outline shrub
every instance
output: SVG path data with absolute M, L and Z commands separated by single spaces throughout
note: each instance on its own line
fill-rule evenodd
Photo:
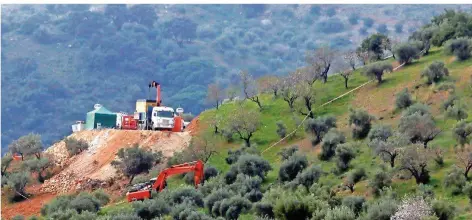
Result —
M 41 207 L 41 215 L 46 216 L 48 216 L 60 210 L 64 210 L 69 209 L 70 205 L 71 200 L 72 202 L 73 197 L 69 195 L 65 196 L 59 196 L 55 198 L 50 202 L 46 204 Z
M 351 192 L 354 192 L 354 187 L 356 183 L 357 183 L 364 178 L 367 177 L 364 168 L 354 169 L 351 173 L 350 172 L 347 176 L 344 185 L 349 188 Z
M 119 213 L 119 214 L 111 216 L 110 220 L 142 220 L 142 218 L 141 218 L 134 213 Z
M 454 95 L 450 95 L 447 100 L 442 103 L 442 109 L 445 110 L 446 110 L 450 107 L 454 106 L 454 105 L 458 99 L 458 97 Z
M 364 197 L 360 196 L 345 196 L 342 201 L 342 205 L 351 209 L 355 214 L 355 216 L 357 216 L 361 213 L 363 206 L 366 201 Z
M 117 155 L 119 159 L 112 161 L 112 165 L 122 172 L 126 176 L 130 178 L 130 184 L 134 177 L 138 174 L 149 171 L 155 163 L 162 161 L 162 152 L 154 153 L 139 147 L 138 145 L 134 145 L 133 147 L 129 148 L 122 148 L 118 151 Z
M 191 202 L 195 205 L 202 207 L 204 206 L 203 198 L 203 194 L 192 187 L 183 187 L 177 189 L 171 193 L 171 201 L 175 204 L 180 204 L 184 202 L 186 200 Z
M 280 121 L 276 123 L 277 127 L 277 130 L 276 131 L 280 138 L 284 138 L 285 137 L 287 132 L 286 133 L 286 128 L 285 124 L 281 121 Z
M 469 201 L 472 205 L 472 185 L 471 183 L 467 183 L 463 189 L 463 193 L 469 198 Z
M 65 220 L 74 219 L 72 218 L 78 215 L 78 214 L 76 210 L 72 209 L 68 209 L 64 210 L 59 210 L 53 213 L 52 213 L 48 216 L 49 218 L 50 219 Z
M 399 109 L 403 109 L 407 108 L 414 103 L 411 97 L 410 92 L 409 94 L 407 87 L 400 92 L 396 94 L 396 101 L 395 103 L 397 108 Z
M 280 181 L 284 182 L 287 181 L 292 181 L 298 174 L 299 173 L 308 166 L 308 162 L 306 156 L 296 155 L 296 154 L 292 156 L 286 161 L 281 164 L 278 177 Z
M 284 148 L 279 152 L 276 154 L 280 155 L 282 160 L 287 160 L 298 151 L 298 146 L 294 145 L 295 146 L 292 146 L 288 148 Z
M 80 153 L 83 151 L 88 149 L 89 147 L 88 143 L 87 142 L 83 140 L 79 140 L 71 137 L 72 138 L 66 138 L 65 141 L 66 148 L 70 155 L 75 155 Z
M 25 220 L 25 217 L 21 215 L 17 215 L 13 217 L 12 220 Z
M 379 140 L 382 141 L 386 141 L 389 137 L 393 135 L 393 132 L 391 127 L 387 125 L 375 124 L 369 132 L 367 138 L 368 136 L 369 141 Z
M 229 171 L 225 174 L 225 180 L 226 184 L 232 184 L 236 179 L 238 174 L 238 170 L 236 166 L 232 166 Z
M 389 187 L 391 184 L 391 175 L 386 172 L 382 170 L 380 170 L 376 172 L 373 177 L 369 182 L 369 186 L 371 187 L 373 192 L 376 196 L 380 195 L 381 190 L 385 187 Z
M 225 159 L 227 163 L 228 164 L 232 164 L 236 163 L 241 155 L 248 154 L 258 154 L 258 152 L 255 146 L 248 147 L 244 146 L 242 146 L 242 147 L 236 150 L 228 150 L 228 157 L 226 158 Z
M 335 153 L 336 151 L 336 163 L 338 170 L 342 172 L 346 171 L 349 167 L 349 164 L 351 160 L 355 158 L 355 151 L 354 149 L 358 146 L 354 143 L 345 143 L 343 144 L 339 144 L 336 148 Z
M 425 149 L 430 141 L 431 141 L 439 134 L 440 130 L 436 126 L 431 116 L 429 115 L 422 115 L 418 112 L 406 117 L 402 117 L 398 126 L 398 131 L 408 137 L 412 143 L 422 143 Z
M 19 171 L 21 172 L 16 172 L 12 173 L 7 177 L 6 182 L 9 187 L 14 190 L 15 190 L 15 193 L 8 199 L 12 202 L 21 201 L 25 199 L 24 197 L 28 196 L 27 192 L 25 190 L 26 186 L 30 181 L 30 174 L 29 172 Z
M 192 204 L 182 203 L 184 204 L 180 204 L 173 208 L 172 213 L 173 219 L 178 220 L 210 220 L 211 218 L 203 213 L 198 211 L 195 206 L 192 206 Z
M 262 181 L 258 176 L 252 177 L 241 174 L 238 174 L 236 179 L 234 183 L 230 185 L 228 189 L 239 194 L 239 195 L 243 196 L 248 199 L 252 202 L 256 202 L 260 200 L 262 197 L 262 193 L 260 192 L 260 188 Z
M 98 217 L 96 213 L 91 212 L 87 211 L 83 211 L 81 214 L 77 214 L 72 217 L 71 220 L 86 220 L 97 219 Z
M 332 157 L 334 156 L 337 145 L 344 143 L 345 143 L 345 136 L 340 132 L 334 129 L 331 129 L 325 136 L 322 143 L 322 151 L 319 156 L 321 160 L 328 160 Z
M 319 182 L 318 181 L 321 176 L 322 176 L 323 172 L 320 166 L 318 165 L 312 165 L 306 169 L 297 176 L 295 182 L 296 180 L 296 183 L 303 185 L 308 188 L 313 185 L 313 183 Z
M 464 120 L 461 120 L 454 126 L 453 131 L 453 135 L 456 140 L 459 144 L 463 146 L 464 145 L 468 142 L 469 138 L 469 134 L 470 136 L 472 133 L 472 123 L 468 123 Z
M 332 128 L 336 128 L 336 118 L 333 116 L 327 115 L 329 116 L 322 116 L 315 119 L 308 119 L 306 125 L 305 130 L 308 131 L 314 135 L 315 135 L 316 139 L 312 142 L 313 147 L 314 146 L 320 142 L 323 138 L 326 133 Z
M 399 63 L 403 63 L 407 64 L 411 63 L 413 59 L 418 59 L 419 57 L 419 53 L 420 51 L 417 46 L 411 43 L 404 43 L 406 44 L 401 44 L 395 47 L 395 51 L 396 57 L 399 62 Z
M 468 117 L 468 114 L 466 110 L 463 106 L 459 105 L 456 105 L 452 106 L 447 109 L 446 116 L 448 117 L 456 120 L 459 121 Z
M 205 181 L 209 180 L 209 179 L 217 176 L 218 174 L 218 170 L 214 167 L 213 167 L 210 165 L 205 165 L 204 172 L 204 179 Z
M 215 191 L 214 191 L 209 195 L 207 196 L 205 201 L 205 205 L 208 209 L 211 214 L 211 212 L 216 201 L 221 201 L 225 199 L 229 198 L 232 196 L 228 190 L 224 189 L 219 189 Z
M 222 188 L 226 186 L 225 181 L 224 183 L 224 178 L 225 177 L 219 176 L 216 177 L 211 179 L 207 181 L 205 181 L 205 184 L 204 184 L 197 189 L 205 196 L 207 196 L 210 194 L 214 191 Z
M 345 206 L 338 206 L 328 210 L 325 217 L 326 220 L 352 220 L 356 219 L 355 214 L 351 209 Z
M 467 59 L 471 56 L 472 48 L 472 44 L 470 39 L 464 38 L 460 38 L 458 39 L 454 39 L 447 42 L 445 48 L 447 53 L 452 54 L 462 61 Z
M 249 155 L 242 155 L 236 164 L 232 165 L 237 169 L 237 173 L 241 173 L 250 176 L 258 176 L 262 179 L 264 179 L 268 171 L 272 169 L 268 161 L 265 160 L 259 156 L 253 155 L 247 154 Z
M 104 206 L 104 205 L 108 204 L 108 203 L 110 200 L 109 196 L 103 189 L 99 189 L 95 191 L 94 191 L 92 195 L 94 196 L 92 197 L 94 197 L 100 201 L 100 206 Z
M 422 197 L 426 199 L 427 198 L 434 198 L 434 188 L 430 185 L 421 183 L 421 184 L 418 185 L 417 190 L 417 194 Z
M 272 204 L 267 202 L 260 202 L 254 204 L 254 207 L 256 214 L 262 217 L 267 217 L 273 219 L 275 215 L 274 216 L 273 208 Z
M 434 62 L 429 65 L 429 66 L 425 68 L 421 74 L 421 78 L 422 77 L 427 79 L 427 84 L 432 84 L 433 82 L 437 83 L 438 82 L 445 77 L 449 75 L 449 72 L 444 63 L 439 61 L 434 61 Z
M 249 211 L 252 206 L 250 201 L 240 196 L 235 196 L 228 199 L 226 199 L 222 200 L 219 206 L 219 211 L 217 212 L 220 216 L 224 216 L 227 219 L 238 219 L 238 218 L 240 214 Z
M 143 219 L 152 219 L 157 217 L 161 217 L 170 213 L 171 209 L 171 208 L 167 202 L 161 199 L 148 199 L 150 200 L 138 201 L 132 203 L 132 204 L 134 211 L 136 215 Z
M 349 118 L 349 124 L 351 125 L 352 129 L 352 133 L 353 137 L 357 139 L 361 139 L 365 138 L 368 134 L 370 130 L 371 126 L 371 121 L 373 120 L 373 116 L 369 115 L 366 111 L 361 109 L 355 110 L 351 109 L 350 111 Z
M 383 61 L 385 62 L 377 62 L 367 65 L 364 70 L 363 74 L 372 79 L 375 79 L 379 82 L 377 83 L 382 83 L 382 77 L 385 72 L 389 72 L 393 71 L 393 69 L 392 64 L 387 61 Z
M 84 211 L 97 212 L 101 206 L 101 202 L 90 194 L 85 192 L 82 192 L 76 197 L 70 201 L 70 208 L 75 209 L 79 214 L 83 212 Z
M 312 215 L 312 212 L 310 208 L 310 204 L 305 200 L 301 200 L 293 196 L 289 196 L 284 198 L 277 201 L 274 208 L 274 212 L 276 219 L 290 220 L 291 219 L 310 219 Z
M 366 217 L 367 219 L 386 220 L 390 220 L 391 216 L 393 216 L 397 210 L 397 206 L 396 201 L 390 198 L 383 198 L 375 201 L 367 207 L 366 213 Z
M 454 219 L 455 214 L 456 210 L 456 207 L 452 204 L 442 200 L 434 200 L 432 203 L 432 208 L 435 214 L 438 218 L 440 220 L 450 220 Z
M 416 113 L 418 113 L 421 115 L 431 115 L 429 106 L 426 105 L 421 103 L 416 103 L 412 105 L 402 112 L 402 117 L 407 117 L 412 115 Z

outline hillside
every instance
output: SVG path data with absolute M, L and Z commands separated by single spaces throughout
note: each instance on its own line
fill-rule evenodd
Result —
M 41 218 L 92 219 L 106 220 L 133 219 L 258 219 L 366 220 L 377 219 L 471 219 L 472 189 L 471 177 L 472 160 L 472 34 L 467 27 L 472 27 L 472 14 L 446 11 L 412 34 L 406 42 L 395 46 L 395 58 L 387 56 L 385 49 L 375 52 L 383 35 L 373 34 L 364 40 L 358 48 L 372 53 L 367 64 L 354 70 L 340 70 L 323 81 L 323 75 L 309 68 L 299 68 L 284 76 L 254 80 L 250 74 L 242 71 L 238 82 L 247 98 L 230 100 L 204 111 L 195 118 L 183 133 L 107 130 L 78 133 L 72 135 L 89 143 L 88 149 L 70 158 L 63 141 L 45 151 L 53 155 L 51 160 L 62 166 L 50 166 L 46 169 L 59 170 L 42 184 L 30 179 L 25 189 L 12 185 L 24 174 L 27 179 L 41 174 L 31 162 L 41 161 L 36 152 L 27 152 L 25 162 L 15 161 L 5 172 L 8 184 L 2 188 L 2 213 L 7 212 L 10 219 L 20 207 L 30 207 L 24 215 L 38 214 L 41 205 Z M 148 200 L 127 203 L 125 193 L 130 189 L 128 183 L 146 183 L 164 168 L 196 160 L 205 160 L 204 183 L 194 189 L 192 173 L 173 176 L 166 181 L 166 188 Z M 70 177 L 69 170 L 81 177 L 73 185 L 78 192 L 73 193 L 66 183 L 59 183 L 60 189 L 53 194 L 40 192 L 58 179 Z M 31 198 L 16 203 L 7 201 L 13 194 L 12 188 L 22 190 Z M 111 174 L 109 163 L 115 155 L 123 160 L 116 176 Z M 164 157 L 157 159 L 150 154 L 163 149 Z M 130 152 L 132 142 L 137 142 L 142 147 Z M 20 140 L 13 147 L 31 147 Z M 117 151 L 122 148 L 129 152 L 125 157 Z M 279 86 L 276 95 L 270 87 L 275 84 Z M 264 89 L 252 90 L 255 85 Z M 93 177 L 98 181 L 87 181 Z
M 2 149 L 27 131 L 41 134 L 45 147 L 69 134 L 71 124 L 78 120 L 82 120 L 95 103 L 100 103 L 113 111 L 132 112 L 135 100 L 148 97 L 147 82 L 157 79 L 163 86 L 164 103 L 176 107 L 180 106 L 195 115 L 209 106 L 205 99 L 208 84 L 217 82 L 224 86 L 235 84 L 240 69 L 246 69 L 256 77 L 268 74 L 285 75 L 290 71 L 305 64 L 305 52 L 325 45 L 342 50 L 353 48 L 365 37 L 378 31 L 389 35 L 396 39 L 404 39 L 415 29 L 446 8 L 458 8 L 471 11 L 471 6 L 426 5 L 258 5 L 109 5 L 2 5 L 2 115 Z M 25 120 L 15 120 L 20 115 L 28 115 Z

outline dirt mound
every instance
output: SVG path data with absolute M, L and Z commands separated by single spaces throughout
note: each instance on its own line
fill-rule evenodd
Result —
M 69 157 L 64 141 L 57 143 L 45 151 L 54 155 L 55 163 L 64 169 L 61 172 L 45 182 L 42 187 L 42 192 L 67 192 L 73 190 L 79 190 L 81 187 L 81 183 L 93 181 L 99 181 L 104 182 L 116 176 L 116 169 L 110 164 L 116 157 L 118 150 L 122 148 L 132 147 L 135 144 L 154 151 L 161 151 L 166 158 L 172 156 L 174 152 L 180 151 L 189 145 L 191 135 L 187 132 L 177 133 L 171 132 L 149 131 L 125 130 L 118 130 L 107 129 L 103 130 L 84 131 L 75 133 L 70 136 L 88 142 L 90 146 L 88 150 L 78 155 L 69 158 Z
M 199 118 L 198 116 L 194 118 L 189 124 L 186 128 L 185 131 L 189 132 L 192 136 L 196 135 L 198 133 L 199 129 Z

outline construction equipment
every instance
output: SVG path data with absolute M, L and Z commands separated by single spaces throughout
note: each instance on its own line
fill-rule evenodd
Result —
M 157 192 L 161 192 L 165 188 L 166 184 L 166 179 L 171 176 L 184 173 L 190 172 L 194 172 L 194 184 L 197 189 L 199 184 L 203 182 L 204 174 L 204 163 L 200 160 L 192 162 L 176 165 L 167 168 L 160 173 L 157 178 L 153 178 L 148 182 L 134 185 L 126 194 L 128 202 L 137 201 L 139 200 L 150 199 L 152 194 L 152 190 L 156 190 Z

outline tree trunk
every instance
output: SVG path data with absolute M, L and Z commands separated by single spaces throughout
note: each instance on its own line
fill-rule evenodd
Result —
M 352 194 L 354 191 L 354 185 L 349 185 L 348 187 L 350 190 Z
M 216 110 L 220 109 L 219 108 L 219 103 L 220 102 L 216 101 Z
M 345 89 L 348 89 L 348 78 L 347 77 L 343 78 L 345 79 Z
M 382 74 L 376 74 L 376 77 L 379 84 L 382 83 Z
M 305 105 L 308 111 L 308 113 L 309 117 L 313 119 L 314 118 L 314 114 L 313 114 L 311 105 L 312 103 L 311 104 L 311 99 L 306 97 L 304 98 L 305 102 Z
M 249 149 L 250 145 L 250 137 L 246 138 L 244 138 L 246 144 L 246 148 L 247 146 Z
M 132 175 L 128 184 L 131 185 L 132 182 L 135 176 L 136 175 Z
M 214 127 L 214 133 L 217 134 L 219 133 L 218 128 L 218 127 L 216 124 Z
M 468 166 L 470 165 L 466 166 L 466 171 L 465 169 L 464 175 L 467 180 L 469 180 L 468 175 L 468 173 L 472 167 L 472 166 Z
M 390 164 L 391 168 L 394 168 L 395 162 L 395 157 L 397 156 L 391 156 L 390 159 Z
M 41 159 L 41 157 L 40 153 L 35 153 L 35 155 L 37 159 Z

